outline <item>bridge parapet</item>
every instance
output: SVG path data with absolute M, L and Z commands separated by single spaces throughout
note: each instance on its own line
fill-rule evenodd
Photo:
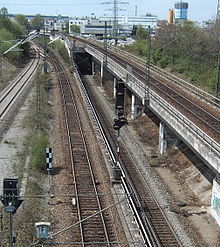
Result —
M 148 106 L 161 120 L 165 122 L 168 127 L 176 133 L 179 137 L 181 139 L 199 155 L 207 164 L 212 166 L 216 171 L 220 172 L 220 144 L 215 141 L 199 128 L 185 116 L 177 110 L 170 104 L 162 98 L 157 94 L 148 88 L 147 85 L 138 79 L 127 69 L 126 69 L 110 58 L 108 58 L 107 67 L 111 72 L 124 81 L 126 86 L 142 100 L 143 104 L 148 100 Z M 84 49 L 102 64 L 104 60 L 104 55 L 100 51 L 90 46 L 88 46 Z

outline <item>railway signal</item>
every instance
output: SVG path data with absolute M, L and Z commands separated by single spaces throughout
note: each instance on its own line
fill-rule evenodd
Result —
M 17 210 L 23 201 L 24 200 L 19 199 L 19 190 L 18 179 L 5 178 L 3 181 L 3 195 L 1 198 L 1 200 L 7 212 L 11 212 L 14 214 Z
M 114 119 L 113 129 L 114 128 L 117 132 L 117 141 L 116 154 L 117 152 L 116 158 L 116 162 L 114 165 L 113 170 L 113 174 L 114 178 L 116 181 L 120 180 L 121 176 L 121 170 L 119 161 L 120 159 L 120 147 L 119 143 L 120 137 L 120 130 L 126 123 L 127 125 L 127 120 L 125 116 L 124 117 L 125 111 L 125 83 L 121 80 L 119 80 L 116 84 L 116 93 L 115 112 L 118 118 Z
M 1 196 L 1 200 L 3 204 L 5 207 L 6 212 L 10 213 L 9 214 L 9 247 L 13 247 L 13 245 L 15 242 L 15 238 L 13 235 L 13 215 L 17 210 L 23 201 L 19 197 L 19 186 L 18 179 L 9 178 L 5 178 L 3 181 L 3 196 Z
M 118 116 L 122 116 L 124 115 L 124 111 L 125 103 L 124 104 L 125 98 L 125 85 L 123 81 L 118 81 L 116 85 L 116 113 Z
M 118 119 L 114 119 L 114 123 L 113 128 L 116 130 L 120 130 L 120 128 L 126 124 L 127 124 L 127 119 L 125 117 L 121 117 Z

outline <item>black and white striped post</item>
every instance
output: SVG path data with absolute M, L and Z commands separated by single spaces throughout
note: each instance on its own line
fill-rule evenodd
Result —
M 50 184 L 50 172 L 52 168 L 52 148 L 50 147 L 46 147 L 46 168 L 48 172 L 49 182 L 49 186 Z

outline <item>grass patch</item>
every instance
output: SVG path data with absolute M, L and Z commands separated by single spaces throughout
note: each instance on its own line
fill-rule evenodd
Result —
M 31 149 L 31 154 L 30 167 L 34 169 L 37 169 L 43 171 L 45 170 L 45 150 L 49 142 L 47 133 L 42 131 L 37 131 L 33 138 L 32 138 L 30 147 Z

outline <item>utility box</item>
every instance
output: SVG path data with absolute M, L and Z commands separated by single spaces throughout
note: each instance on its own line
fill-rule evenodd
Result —
M 121 174 L 121 169 L 118 167 L 114 167 L 113 170 L 113 176 L 114 180 L 118 181 L 121 180 L 122 172 Z
M 36 232 L 37 236 L 37 239 L 47 239 L 49 235 L 50 222 L 39 222 L 35 223 Z

